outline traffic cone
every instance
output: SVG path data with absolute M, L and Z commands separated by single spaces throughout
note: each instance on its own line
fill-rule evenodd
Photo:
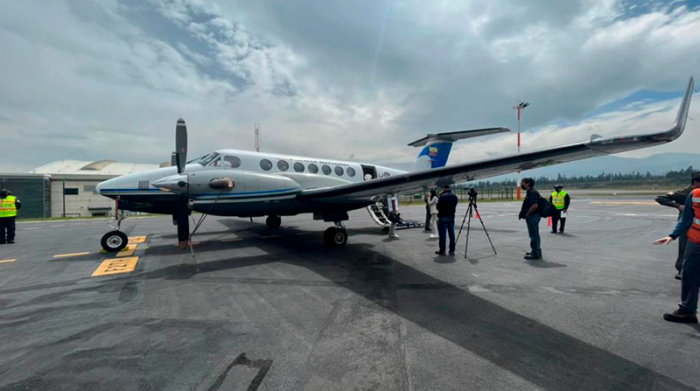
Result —
M 476 216 L 474 216 L 478 219 L 480 219 L 480 216 L 478 211 L 476 211 Z
M 552 219 L 551 215 L 548 219 L 548 227 L 551 227 L 552 225 Z

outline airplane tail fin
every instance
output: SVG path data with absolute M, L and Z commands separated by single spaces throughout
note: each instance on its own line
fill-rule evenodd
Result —
M 463 139 L 478 137 L 500 133 L 509 132 L 510 128 L 499 127 L 491 128 L 470 130 L 433 134 L 429 134 L 425 137 L 408 144 L 409 146 L 418 147 L 423 147 L 420 152 L 414 165 L 414 171 L 419 171 L 443 167 L 446 165 L 452 146 L 453 142 Z

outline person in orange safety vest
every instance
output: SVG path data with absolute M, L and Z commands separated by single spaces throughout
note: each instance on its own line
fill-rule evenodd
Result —
M 667 244 L 679 237 L 683 232 L 687 231 L 688 242 L 681 272 L 682 287 L 681 292 L 681 302 L 678 310 L 671 313 L 664 314 L 664 320 L 681 323 L 698 323 L 697 314 L 698 295 L 700 288 L 700 174 L 694 174 L 692 181 L 693 189 L 686 201 L 682 216 L 673 232 L 668 236 L 655 241 L 655 245 Z

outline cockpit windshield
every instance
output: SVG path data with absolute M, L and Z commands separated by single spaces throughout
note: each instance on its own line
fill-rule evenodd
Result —
M 203 156 L 199 158 L 193 160 L 187 163 L 197 163 L 203 166 L 205 166 L 215 159 L 220 155 L 216 153 L 212 153 Z

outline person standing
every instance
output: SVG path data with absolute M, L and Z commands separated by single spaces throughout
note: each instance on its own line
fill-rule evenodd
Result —
M 693 189 L 692 181 L 696 178 L 700 178 L 700 172 L 696 172 L 691 175 L 691 185 L 687 187 L 678 189 L 672 192 L 656 197 L 655 201 L 661 205 L 674 208 L 679 211 L 678 220 L 680 221 L 688 195 Z M 681 232 L 678 238 L 678 255 L 675 263 L 675 267 L 677 271 L 675 278 L 679 280 L 681 279 L 681 273 L 685 250 L 687 246 L 687 232 Z
M 446 185 L 442 187 L 442 191 L 436 206 L 438 212 L 437 215 L 438 222 L 437 227 L 439 234 L 439 249 L 435 254 L 442 256 L 446 255 L 445 251 L 446 243 L 446 236 L 449 235 L 450 242 L 449 245 L 449 255 L 455 255 L 455 245 L 456 247 L 454 229 L 456 208 L 459 201 L 457 196 L 452 193 L 449 186 Z
M 5 189 L 0 189 L 0 244 L 6 244 L 4 243 L 12 244 L 15 240 L 15 221 L 17 214 L 17 210 L 21 208 L 21 201 L 9 193 L 9 191 Z
M 557 227 L 559 222 L 561 221 L 559 232 L 563 234 L 566 220 L 566 216 L 570 203 L 570 198 L 567 192 L 563 190 L 563 186 L 558 184 L 554 188 L 549 200 L 555 207 L 555 211 L 552 217 L 552 233 L 557 233 Z
M 398 239 L 400 238 L 395 232 L 397 224 L 401 222 L 400 215 L 398 211 L 398 202 L 397 197 L 393 196 L 387 197 L 387 202 L 389 214 L 387 216 L 390 222 L 389 233 L 389 239 Z
M 530 239 L 531 252 L 527 253 L 524 258 L 528 260 L 538 260 L 542 258 L 541 244 L 541 240 L 539 232 L 539 224 L 541 219 L 539 207 L 541 197 L 538 191 L 534 187 L 535 183 L 533 178 L 524 178 L 521 182 L 521 188 L 526 191 L 526 196 L 523 202 L 519 216 L 519 219 L 525 219 Z
M 671 322 L 684 323 L 698 323 L 697 314 L 697 306 L 700 287 L 700 176 L 693 178 L 693 189 L 687 198 L 682 215 L 673 232 L 668 236 L 657 240 L 653 244 L 658 245 L 668 244 L 679 237 L 686 230 L 688 242 L 685 251 L 682 267 L 681 303 L 676 311 L 664 314 L 664 319 Z
M 431 219 L 431 210 L 429 202 L 432 193 L 434 193 L 434 190 L 429 191 L 431 192 L 426 193 L 424 197 L 423 197 L 425 204 L 426 212 L 424 228 L 424 231 L 429 232 L 432 230 Z M 433 234 L 435 234 L 435 231 L 433 231 Z
M 430 229 L 432 232 L 429 238 L 438 238 L 437 219 L 438 211 L 437 206 L 439 199 L 435 190 L 432 189 L 429 194 L 428 204 L 430 213 Z

